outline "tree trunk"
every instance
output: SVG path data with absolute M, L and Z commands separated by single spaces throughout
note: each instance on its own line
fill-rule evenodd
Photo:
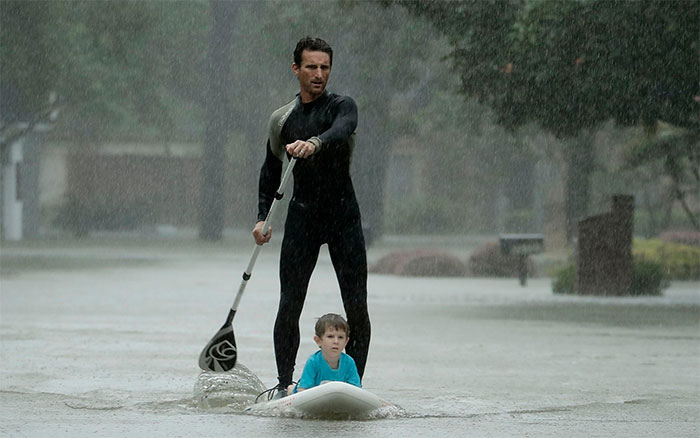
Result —
M 208 60 L 208 75 L 206 111 L 205 141 L 201 169 L 202 180 L 200 206 L 200 226 L 199 235 L 201 239 L 213 241 L 220 240 L 223 234 L 224 218 L 225 149 L 229 131 L 231 127 L 231 107 L 230 103 L 232 86 L 231 82 L 233 57 L 233 25 L 238 3 L 233 1 L 210 0 L 212 22 L 209 35 Z
M 566 227 L 567 241 L 571 242 L 577 234 L 577 223 L 586 216 L 587 212 L 590 195 L 590 183 L 589 179 L 594 167 L 593 164 L 593 139 L 591 134 L 586 131 L 582 131 L 577 138 L 571 140 L 567 158 L 567 162 L 568 166 L 566 180 L 566 197 L 565 201 L 566 207 Z
M 505 188 L 505 194 L 509 202 L 509 207 L 506 213 L 505 223 L 507 231 L 522 232 L 532 232 L 534 227 L 534 215 L 533 210 L 535 194 L 535 169 L 536 161 L 524 148 L 521 138 L 516 137 L 512 158 L 508 164 L 509 166 Z
M 386 171 L 388 166 L 389 148 L 389 136 L 386 132 L 386 126 L 388 122 L 388 110 L 381 105 L 363 108 L 366 114 L 360 113 L 361 125 L 364 129 L 359 132 L 353 157 L 353 182 L 357 192 L 358 201 L 361 207 L 363 227 L 367 247 L 383 234 L 382 226 L 383 220 Z

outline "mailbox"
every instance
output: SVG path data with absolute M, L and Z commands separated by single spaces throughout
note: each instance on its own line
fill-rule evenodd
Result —
M 521 286 L 525 286 L 527 278 L 527 266 L 526 262 L 529 255 L 544 252 L 544 238 L 543 234 L 502 234 L 498 236 L 502 253 L 508 255 L 518 255 L 518 267 L 519 279 Z

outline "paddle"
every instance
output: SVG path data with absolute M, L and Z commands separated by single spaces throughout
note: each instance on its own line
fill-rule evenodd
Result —
M 256 244 L 254 251 L 246 269 L 243 274 L 241 283 L 239 287 L 238 292 L 224 324 L 204 348 L 199 357 L 199 366 L 203 371 L 225 372 L 234 368 L 237 360 L 237 350 L 235 338 L 232 325 L 232 321 L 236 313 L 240 301 L 248 281 L 250 279 L 252 270 L 262 246 Z M 278 205 L 277 201 L 283 197 L 283 190 L 292 173 L 292 170 L 298 158 L 293 158 L 290 162 L 283 176 L 279 187 L 276 193 L 262 228 L 263 235 L 267 234 L 269 226 Z

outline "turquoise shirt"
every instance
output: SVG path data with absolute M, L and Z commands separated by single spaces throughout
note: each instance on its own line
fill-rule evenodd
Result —
M 354 361 L 352 357 L 345 353 L 341 353 L 339 360 L 339 364 L 337 369 L 331 369 L 319 350 L 308 358 L 297 386 L 304 389 L 308 389 L 319 385 L 325 381 L 339 381 L 351 384 L 361 388 L 361 381 Z M 295 387 L 293 392 L 297 392 L 297 387 Z

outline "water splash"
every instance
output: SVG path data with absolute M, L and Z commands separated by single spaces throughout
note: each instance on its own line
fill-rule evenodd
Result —
M 387 419 L 405 418 L 410 415 L 399 405 L 390 403 L 377 409 L 371 412 L 367 416 L 366 420 Z
M 240 412 L 255 402 L 255 398 L 266 389 L 258 377 L 242 364 L 238 363 L 233 369 L 227 372 L 202 371 L 194 385 L 193 398 L 195 406 L 201 409 L 209 409 Z

